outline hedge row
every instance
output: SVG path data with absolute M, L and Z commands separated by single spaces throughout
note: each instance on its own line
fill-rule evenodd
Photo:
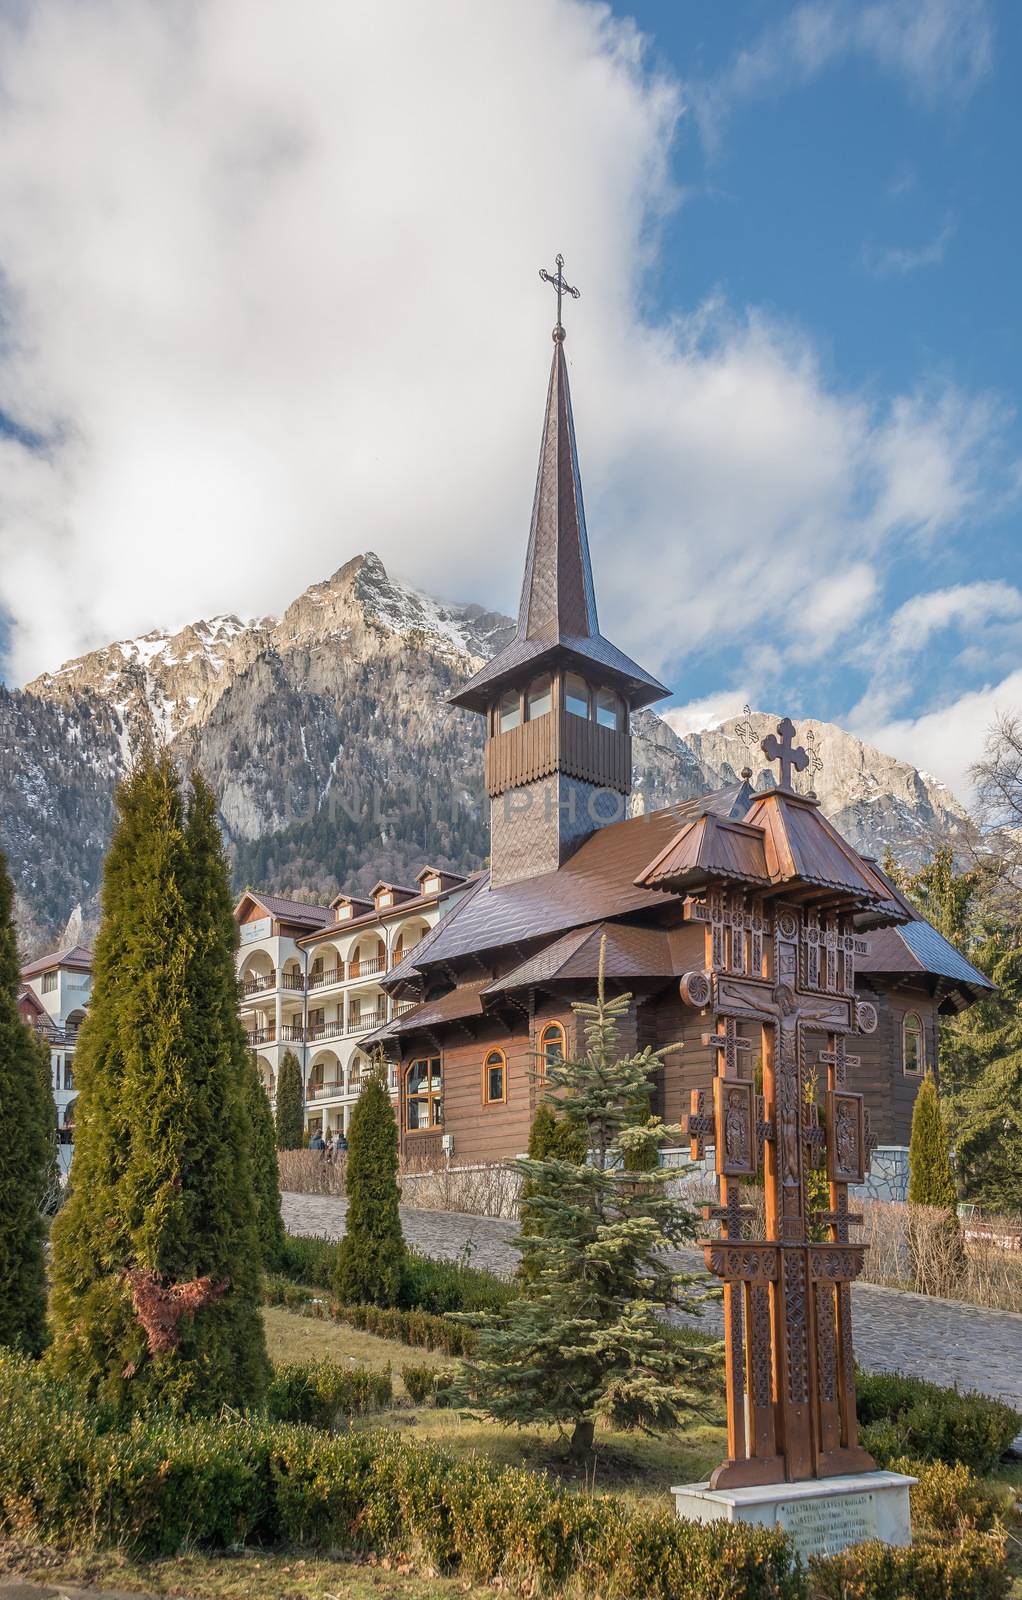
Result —
M 393 1399 L 391 1370 L 377 1371 L 365 1367 L 343 1368 L 326 1361 L 312 1364 L 285 1363 L 275 1367 L 267 1395 L 267 1409 L 270 1419 L 276 1422 L 299 1423 L 330 1429 L 346 1418 L 385 1408 Z
M 500 1579 L 544 1593 L 560 1589 L 570 1580 L 612 1600 L 806 1600 L 805 1578 L 780 1531 L 681 1522 L 670 1512 L 635 1509 L 619 1499 L 564 1491 L 529 1471 L 455 1460 L 444 1452 L 382 1431 L 333 1436 L 302 1427 L 241 1419 L 188 1424 L 166 1420 L 108 1433 L 90 1407 L 77 1403 L 69 1389 L 46 1382 L 25 1362 L 0 1357 L 0 1530 L 22 1539 L 82 1549 L 117 1545 L 146 1556 L 171 1554 L 184 1547 L 220 1548 L 246 1542 L 350 1549 L 411 1556 L 445 1572 L 459 1572 L 474 1583 Z
M 903 1455 L 926 1461 L 960 1462 L 978 1475 L 991 1471 L 1022 1428 L 1022 1417 L 1006 1404 L 979 1393 L 962 1393 L 899 1374 L 866 1374 L 860 1371 L 856 1380 L 857 1411 L 862 1428 L 862 1443 L 882 1466 Z
M 184 1548 L 223 1548 L 247 1542 L 361 1550 L 411 1558 L 475 1582 L 495 1582 L 539 1595 L 570 1589 L 596 1600 L 920 1600 L 1004 1600 L 1009 1583 L 995 1507 L 960 1469 L 923 1467 L 916 1510 L 925 1536 L 903 1551 L 872 1543 L 812 1565 L 808 1578 L 778 1529 L 680 1522 L 671 1511 L 636 1507 L 620 1499 L 563 1491 L 543 1476 L 475 1461 L 457 1461 L 440 1449 L 410 1443 L 393 1432 L 348 1433 L 340 1438 L 305 1427 L 241 1418 L 211 1422 L 152 1421 L 117 1430 L 109 1417 L 23 1359 L 0 1355 L 0 1533 L 66 1548 L 124 1547 L 143 1556 L 170 1555 Z M 933 1535 L 963 1528 L 963 1538 L 945 1544 Z
M 398 1302 L 400 1310 L 418 1309 L 439 1315 L 449 1312 L 475 1312 L 501 1309 L 514 1297 L 514 1285 L 486 1271 L 428 1257 L 408 1249 L 402 1267 Z M 333 1289 L 336 1268 L 337 1244 L 324 1238 L 288 1235 L 280 1265 L 281 1274 L 292 1281 L 329 1291 Z
M 477 1336 L 473 1327 L 425 1311 L 369 1306 L 344 1306 L 318 1298 L 312 1290 L 278 1277 L 271 1276 L 264 1279 L 263 1292 L 264 1303 L 284 1306 L 307 1316 L 321 1319 L 328 1318 L 376 1335 L 415 1347 L 437 1350 L 453 1357 L 469 1356 L 474 1349 Z

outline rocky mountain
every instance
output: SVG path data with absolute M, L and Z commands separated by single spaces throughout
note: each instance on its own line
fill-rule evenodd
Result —
M 36 679 L 22 691 L 0 691 L 0 838 L 17 881 L 24 947 L 34 948 L 55 937 L 76 901 L 84 906 L 86 934 L 95 921 L 102 857 L 111 826 L 113 789 L 129 758 L 133 734 L 144 721 L 154 724 L 183 764 L 200 764 L 218 795 L 237 881 L 328 899 L 341 884 L 363 891 L 381 876 L 405 879 L 426 859 L 463 870 L 482 864 L 487 845 L 478 720 L 447 705 L 449 691 L 510 637 L 513 621 L 474 605 L 445 605 L 391 577 L 372 553 L 354 559 L 296 599 L 279 619 L 225 616 L 103 647 Z M 813 778 L 826 813 L 860 847 L 878 855 L 888 845 L 908 859 L 965 824 L 965 813 L 944 787 L 827 723 L 800 723 L 800 734 L 812 730 L 823 765 Z M 770 782 L 757 743 L 778 719 L 761 712 L 682 736 L 652 711 L 634 718 L 637 805 L 651 807 L 696 795 L 735 778 L 748 763 L 761 784 Z

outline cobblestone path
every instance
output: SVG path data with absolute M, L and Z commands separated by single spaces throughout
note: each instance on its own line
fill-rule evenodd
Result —
M 853 1318 L 857 1359 L 867 1370 L 904 1372 L 944 1385 L 976 1390 L 1004 1399 L 1022 1411 L 1022 1314 L 987 1310 L 867 1284 L 853 1286 Z M 402 1208 L 402 1224 L 407 1242 L 429 1256 L 453 1260 L 468 1259 L 471 1264 L 504 1276 L 513 1271 L 518 1257 L 509 1241 L 518 1230 L 515 1222 L 439 1211 Z M 288 1231 L 337 1239 L 344 1233 L 345 1201 L 329 1197 L 284 1194 L 282 1203 Z M 710 1302 L 700 1317 L 682 1319 L 709 1332 L 721 1332 L 722 1321 L 719 1303 Z M 679 1266 L 701 1267 L 701 1255 L 685 1251 L 678 1256 Z

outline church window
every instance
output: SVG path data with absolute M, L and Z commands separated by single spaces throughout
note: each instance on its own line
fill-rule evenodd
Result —
M 505 1103 L 507 1097 L 506 1060 L 503 1050 L 495 1049 L 486 1054 L 483 1069 L 483 1098 L 485 1104 Z
M 621 724 L 620 698 L 611 690 L 602 688 L 597 691 L 596 704 L 596 719 L 599 725 L 610 729 L 617 730 Z
M 565 1038 L 563 1026 L 558 1022 L 550 1022 L 541 1031 L 539 1049 L 541 1079 L 545 1079 L 549 1067 L 564 1060 L 565 1056 Z
M 515 728 L 521 723 L 521 700 L 518 690 L 510 690 L 501 695 L 498 705 L 498 714 L 499 730 L 502 734 Z
M 584 719 L 588 719 L 590 715 L 590 697 L 588 685 L 583 678 L 576 674 L 569 673 L 565 676 L 564 685 L 565 708 L 569 713 Z
M 906 1073 L 918 1075 L 924 1073 L 926 1065 L 925 1037 L 921 1020 L 917 1013 L 911 1012 L 905 1014 L 903 1022 L 903 1068 Z
M 422 1131 L 443 1125 L 443 1079 L 441 1059 L 436 1057 L 413 1061 L 406 1072 L 406 1090 L 405 1123 L 407 1131 Z
M 534 680 L 529 686 L 527 697 L 527 712 L 528 720 L 533 721 L 551 710 L 552 702 L 552 682 L 550 674 L 544 674 Z

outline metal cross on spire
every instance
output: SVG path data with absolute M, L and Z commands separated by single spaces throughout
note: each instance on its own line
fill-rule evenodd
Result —
M 565 278 L 563 272 L 564 261 L 562 256 L 559 252 L 555 258 L 556 272 L 552 275 L 545 269 L 539 269 L 539 275 L 544 281 L 549 283 L 555 288 L 557 295 L 557 321 L 553 334 L 555 340 L 564 338 L 564 331 L 561 320 L 562 306 L 562 298 L 565 293 L 575 299 L 580 297 L 579 289 L 569 284 Z
M 789 718 L 784 718 L 777 726 L 776 734 L 768 734 L 761 743 L 761 748 L 769 762 L 780 761 L 779 789 L 792 792 L 792 770 L 802 773 L 809 764 L 809 756 L 803 748 L 794 746 L 795 728 Z

